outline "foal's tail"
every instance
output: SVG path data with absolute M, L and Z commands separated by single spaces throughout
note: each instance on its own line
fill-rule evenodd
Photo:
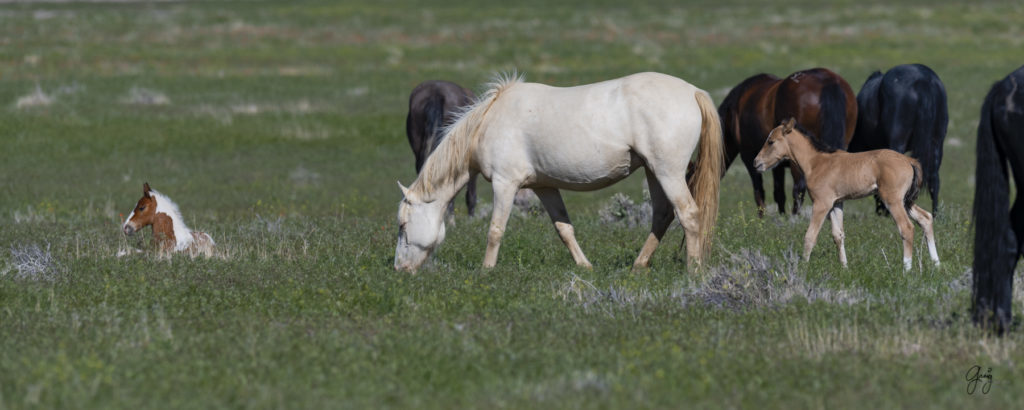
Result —
M 917 160 L 908 157 L 909 160 L 912 166 L 913 172 L 912 184 L 907 191 L 904 198 L 904 206 L 908 211 L 914 205 L 914 201 L 916 200 L 919 193 L 922 182 L 922 173 L 923 175 L 921 164 Z
M 700 240 L 700 254 L 701 262 L 709 254 L 719 207 L 719 188 L 725 160 L 723 151 L 724 147 L 722 128 L 718 112 L 712 101 L 706 92 L 699 90 L 694 94 L 702 115 L 702 125 L 695 173 L 688 182 L 698 207 L 698 219 L 700 230 L 703 236 Z

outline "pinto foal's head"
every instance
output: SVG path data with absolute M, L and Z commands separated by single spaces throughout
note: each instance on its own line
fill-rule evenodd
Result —
M 147 181 L 143 187 L 143 196 L 139 200 L 131 213 L 124 223 L 122 229 L 125 235 L 131 235 L 144 227 L 152 225 L 155 221 L 157 205 L 156 199 Z
M 754 160 L 754 166 L 757 171 L 762 172 L 773 168 L 778 165 L 781 161 L 791 159 L 792 154 L 788 143 L 786 139 L 788 135 L 795 131 L 798 132 L 796 122 L 794 118 L 791 117 L 782 121 L 782 123 L 771 131 L 764 145 Z

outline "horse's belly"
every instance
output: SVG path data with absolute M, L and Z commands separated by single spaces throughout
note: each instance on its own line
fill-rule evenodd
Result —
M 556 161 L 539 161 L 535 168 L 535 174 L 531 181 L 527 181 L 526 186 L 533 188 L 546 187 L 579 191 L 589 191 L 603 188 L 613 184 L 627 177 L 641 165 L 642 161 L 635 155 L 631 153 L 626 153 L 615 158 L 605 158 L 604 160 L 582 161 L 567 164 Z

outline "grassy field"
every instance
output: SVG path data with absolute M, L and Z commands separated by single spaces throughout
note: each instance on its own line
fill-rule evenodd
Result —
M 974 186 L 974 136 L 980 104 L 990 85 L 1024 63 L 1021 2 L 840 2 L 782 1 L 769 5 L 739 1 L 650 2 L 514 2 L 486 7 L 475 1 L 427 7 L 412 1 L 375 2 L 23 3 L 0 5 L 0 408 L 668 407 L 819 408 L 967 407 L 1012 408 L 1024 403 L 1024 337 L 1019 322 L 1006 338 L 990 338 L 969 324 L 970 207 Z M 564 194 L 581 244 L 595 269 L 577 269 L 545 216 L 529 208 L 512 216 L 496 269 L 481 270 L 487 218 L 467 218 L 463 206 L 431 266 L 416 275 L 393 272 L 399 180 L 408 185 L 416 176 L 403 130 L 409 91 L 423 79 L 449 79 L 478 90 L 496 72 L 518 69 L 531 81 L 573 86 L 646 70 L 672 73 L 709 91 L 717 103 L 743 78 L 763 71 L 780 75 L 815 66 L 831 67 L 858 89 L 872 71 L 910 62 L 927 63 L 946 83 L 951 118 L 941 175 L 943 207 L 936 228 L 942 267 L 919 262 L 927 253 L 918 229 L 913 272 L 902 272 L 898 233 L 891 220 L 874 216 L 870 199 L 846 204 L 848 269 L 841 268 L 828 233 L 823 233 L 810 263 L 797 260 L 808 217 L 756 217 L 749 179 L 736 163 L 724 179 L 716 245 L 706 271 L 689 273 L 677 250 L 682 231 L 675 226 L 645 274 L 628 270 L 649 228 L 603 221 L 600 215 L 618 191 L 640 202 L 642 172 L 609 190 Z M 179 203 L 189 226 L 212 233 L 222 258 L 114 257 L 120 248 L 149 245 L 149 233 L 126 239 L 118 229 L 147 182 Z M 969 395 L 965 374 L 974 365 L 991 368 L 992 384 Z M 1024 288 L 1018 274 L 1015 310 L 1020 317 Z M 482 183 L 481 201 L 490 202 L 489 184 Z

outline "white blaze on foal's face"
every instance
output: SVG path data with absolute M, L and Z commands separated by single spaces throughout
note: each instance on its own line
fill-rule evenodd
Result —
M 441 201 L 421 202 L 411 194 L 403 187 L 405 195 L 399 206 L 398 217 L 399 230 L 396 248 L 394 265 L 396 270 L 403 270 L 414 272 L 418 269 L 436 247 L 444 240 L 445 228 L 443 217 L 446 204 Z

